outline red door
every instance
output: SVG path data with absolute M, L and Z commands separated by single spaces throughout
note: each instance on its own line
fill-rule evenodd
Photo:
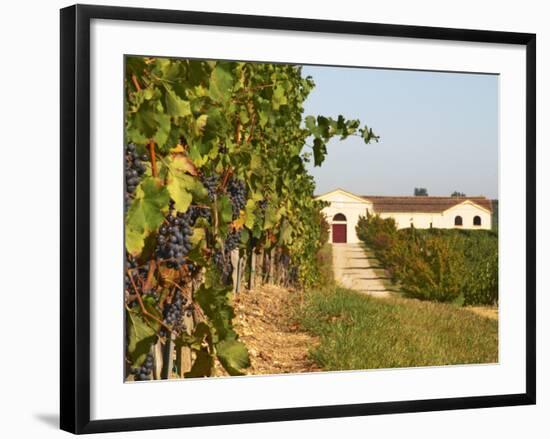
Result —
M 333 224 L 332 227 L 332 236 L 333 234 L 332 241 L 334 243 L 346 243 L 347 241 L 347 229 L 346 224 Z

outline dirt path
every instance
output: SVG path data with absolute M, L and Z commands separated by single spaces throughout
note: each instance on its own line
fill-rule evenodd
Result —
M 319 342 L 315 337 L 301 331 L 291 323 L 288 313 L 292 306 L 288 303 L 296 293 L 280 287 L 266 285 L 253 291 L 244 291 L 236 295 L 235 304 L 236 317 L 234 320 L 235 328 L 241 339 L 248 347 L 252 366 L 245 371 L 247 375 L 293 373 L 317 371 L 321 370 L 315 363 L 308 358 L 308 350 Z
M 369 295 L 379 297 L 387 297 L 391 296 L 384 283 L 385 278 L 381 275 L 377 260 L 367 256 L 363 247 L 359 244 L 333 244 L 333 263 L 335 280 L 344 287 L 356 290 Z

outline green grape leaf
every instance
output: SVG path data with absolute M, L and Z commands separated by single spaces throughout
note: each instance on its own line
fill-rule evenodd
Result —
M 315 135 L 316 126 L 316 122 L 315 117 L 310 115 L 305 118 L 305 125 L 307 129 L 311 132 L 311 134 Z
M 212 334 L 210 328 L 206 322 L 198 322 L 194 329 L 192 335 L 188 334 L 185 332 L 180 333 L 175 339 L 175 344 L 177 348 L 187 346 L 197 351 L 201 350 L 203 346 L 203 342 L 206 341 L 209 347 L 212 347 Z
M 128 126 L 126 130 L 126 142 L 129 143 L 133 143 L 139 145 L 143 145 L 147 143 L 148 142 L 148 138 L 141 133 L 138 129 L 133 126 Z
M 266 126 L 269 120 L 269 112 L 264 109 L 261 109 L 258 113 L 260 127 L 263 128 Z
M 277 207 L 272 204 L 270 204 L 265 211 L 265 216 L 263 229 L 266 230 L 271 229 L 276 224 L 278 219 L 277 216 Z
M 195 120 L 194 127 L 194 133 L 197 137 L 202 135 L 207 124 L 208 120 L 208 115 L 206 114 L 202 114 Z
M 205 140 L 216 140 L 216 144 L 219 136 L 223 135 L 222 131 L 225 121 L 224 116 L 222 112 L 219 108 L 213 108 L 208 111 L 207 116 L 208 116 L 206 124 L 204 128 L 203 135 Z
M 258 153 L 252 153 L 250 157 L 250 169 L 254 172 L 258 171 L 263 169 L 262 164 L 262 158 L 260 154 Z
M 189 207 L 193 198 L 191 191 L 191 187 L 195 184 L 194 178 L 188 175 L 179 173 L 170 173 L 168 179 L 167 188 L 171 198 L 174 202 L 175 209 L 179 212 L 185 212 Z
M 313 149 L 314 155 L 314 165 L 316 166 L 320 166 L 324 162 L 325 156 L 327 153 L 326 144 L 319 138 L 315 138 L 314 141 Z
M 211 376 L 214 364 L 214 360 L 211 354 L 205 349 L 202 349 L 196 352 L 196 358 L 190 371 L 184 374 L 184 378 L 190 378 L 207 377 Z
M 227 339 L 235 336 L 232 328 L 231 321 L 234 316 L 234 312 L 230 304 L 229 299 L 232 287 L 230 286 L 214 286 L 216 285 L 206 286 L 204 283 L 195 294 L 195 299 L 211 322 L 217 333 L 220 339 Z
M 243 109 L 239 113 L 239 118 L 241 123 L 244 124 L 246 124 L 250 121 L 247 111 Z
M 131 254 L 135 256 L 140 254 L 144 247 L 145 243 L 146 234 L 143 229 L 138 229 L 129 227 L 125 227 L 125 243 L 127 251 Z
M 156 111 L 148 105 L 142 105 L 133 118 L 134 126 L 144 137 L 148 139 L 153 137 L 159 128 L 158 117 L 158 113 L 154 112 Z
M 202 321 L 203 322 L 198 322 L 194 329 L 193 334 L 197 341 L 199 341 L 201 345 L 203 341 L 207 342 L 209 347 L 212 348 L 212 331 L 210 327 L 206 322 Z
M 319 133 L 324 139 L 328 139 L 330 136 L 329 132 L 330 130 L 330 124 L 329 119 L 323 116 L 318 116 L 317 120 L 317 124 L 319 132 Z
M 242 229 L 241 234 L 241 244 L 246 245 L 248 242 L 250 238 L 250 234 L 248 230 L 246 229 Z
M 280 239 L 283 244 L 289 244 L 291 240 L 292 232 L 292 228 L 287 220 L 285 219 L 282 223 L 280 233 Z
M 223 222 L 228 223 L 232 221 L 232 205 L 230 199 L 226 195 L 222 195 L 218 200 L 218 209 L 220 220 Z
M 256 204 L 254 200 L 253 199 L 249 199 L 246 204 L 245 209 L 245 220 L 244 224 L 247 228 L 251 229 L 254 225 L 256 218 L 255 214 Z
M 168 165 L 170 171 L 175 172 L 181 172 L 190 174 L 194 176 L 198 176 L 198 171 L 190 158 L 182 154 L 176 154 L 169 160 Z
M 248 351 L 246 347 L 242 342 L 235 340 L 223 340 L 216 345 L 216 353 L 220 362 L 226 371 L 231 375 L 245 375 L 242 370 L 250 366 L 250 360 Z
M 199 243 L 204 242 L 205 238 L 205 232 L 204 228 L 193 228 L 193 233 L 190 239 L 190 241 L 193 247 L 197 246 Z
M 166 110 L 169 115 L 175 117 L 184 117 L 190 115 L 191 111 L 190 102 L 182 99 L 170 88 L 166 86 L 165 98 L 166 106 Z
M 165 186 L 163 186 L 159 179 L 151 177 L 146 177 L 140 183 L 135 192 L 135 197 L 127 213 L 125 225 L 126 243 L 126 247 L 129 253 L 133 255 L 138 255 L 143 248 L 145 239 L 151 232 L 156 230 L 162 223 L 164 219 L 164 214 L 168 208 L 170 196 Z
M 285 90 L 282 85 L 278 84 L 274 88 L 273 92 L 273 96 L 272 105 L 274 110 L 279 110 L 280 106 L 285 105 L 288 103 L 287 98 L 285 94 Z
M 171 129 L 171 121 L 170 116 L 162 113 L 158 113 L 154 115 L 158 125 L 157 130 L 153 137 L 159 148 L 164 148 L 169 137 Z M 172 144 L 167 146 L 173 146 Z
M 229 63 L 223 62 L 216 63 L 216 65 L 210 77 L 209 96 L 215 101 L 226 103 L 231 96 L 232 89 L 234 82 L 234 78 L 230 70 Z
M 127 314 L 128 350 L 128 354 L 133 367 L 141 366 L 154 343 L 156 342 L 157 338 L 156 333 L 158 329 L 158 323 L 151 320 L 145 321 L 140 312 L 130 309 Z

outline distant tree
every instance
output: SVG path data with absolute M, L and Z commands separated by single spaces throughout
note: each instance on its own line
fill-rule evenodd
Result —
M 428 196 L 428 192 L 426 188 L 416 188 L 415 186 L 414 191 L 414 195 L 417 196 Z
M 454 191 L 451 195 L 451 197 L 466 197 L 466 194 L 462 192 L 456 191 Z

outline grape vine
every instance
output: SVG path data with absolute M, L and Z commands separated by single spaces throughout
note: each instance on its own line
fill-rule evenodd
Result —
M 147 160 L 146 156 L 139 157 L 136 150 L 136 145 L 129 143 L 126 148 L 125 162 L 125 210 L 129 207 L 134 192 L 142 177 L 146 170 L 146 166 L 142 160 Z
M 235 289 L 265 281 L 306 288 L 318 279 L 315 257 L 325 238 L 320 211 L 323 204 L 314 200 L 315 183 L 305 167 L 311 156 L 315 166 L 321 166 L 327 153 L 327 143 L 333 138 L 345 139 L 354 135 L 369 143 L 378 139 L 371 129 L 353 119 L 304 116 L 303 103 L 315 85 L 312 78 L 302 76 L 301 67 L 295 65 L 208 61 L 131 56 L 126 58 L 125 169 L 125 300 L 127 327 L 127 377 L 143 381 L 153 378 L 153 364 L 162 364 L 162 380 L 177 376 L 192 377 L 212 376 L 217 361 L 230 375 L 244 374 L 249 364 L 248 352 L 233 327 L 232 293 Z M 180 359 L 188 355 L 190 366 Z

